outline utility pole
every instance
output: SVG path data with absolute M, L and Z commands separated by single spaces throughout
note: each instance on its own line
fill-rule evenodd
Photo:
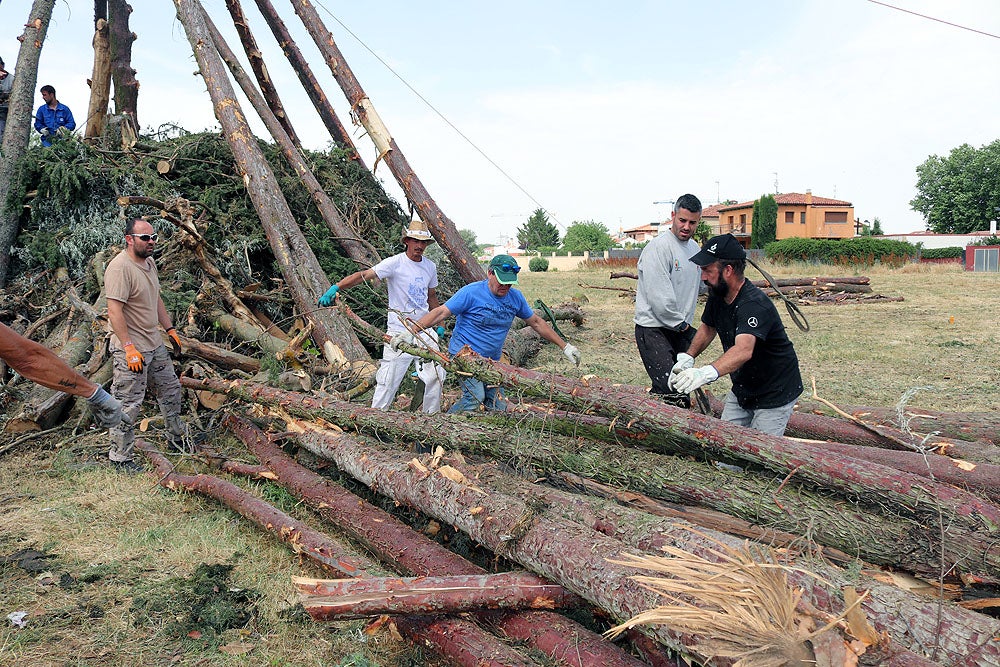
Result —
M 717 187 L 717 194 L 716 205 L 721 204 L 720 189 L 720 181 L 716 179 L 715 183 Z
M 779 189 L 778 174 L 776 171 L 771 173 L 774 175 L 774 182 L 775 194 L 779 194 Z

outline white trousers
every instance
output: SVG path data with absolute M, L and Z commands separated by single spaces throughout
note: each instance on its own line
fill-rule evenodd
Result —
M 446 373 L 440 365 L 409 354 L 394 350 L 388 345 L 384 345 L 383 356 L 376 374 L 376 386 L 372 401 L 372 408 L 385 409 L 392 405 L 397 392 L 411 365 L 415 364 L 417 375 L 425 384 L 422 411 L 426 413 L 437 413 L 441 410 L 442 391 Z M 437 345 L 431 341 L 425 341 L 428 347 L 438 349 Z

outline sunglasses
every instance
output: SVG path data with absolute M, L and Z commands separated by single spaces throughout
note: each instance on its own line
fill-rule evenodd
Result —
M 521 267 L 517 265 L 513 265 L 509 263 L 505 263 L 498 265 L 494 266 L 494 269 L 502 271 L 506 273 L 512 272 L 516 274 L 521 270 Z
M 134 238 L 137 238 L 145 242 L 151 241 L 156 242 L 158 238 L 157 232 L 152 234 L 128 234 Z

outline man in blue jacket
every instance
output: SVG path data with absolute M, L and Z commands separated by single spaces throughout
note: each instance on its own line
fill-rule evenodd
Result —
M 57 100 L 54 86 L 46 85 L 39 90 L 45 103 L 38 108 L 35 119 L 34 128 L 40 133 L 43 146 L 51 146 L 53 139 L 57 138 L 59 129 L 64 127 L 69 131 L 75 130 L 76 125 L 71 110 Z

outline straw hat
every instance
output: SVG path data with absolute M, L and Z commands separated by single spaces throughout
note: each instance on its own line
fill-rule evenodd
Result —
M 403 231 L 403 239 L 407 238 L 407 237 L 423 241 L 433 241 L 433 237 L 429 231 L 426 223 L 419 219 L 410 220 L 409 227 Z

